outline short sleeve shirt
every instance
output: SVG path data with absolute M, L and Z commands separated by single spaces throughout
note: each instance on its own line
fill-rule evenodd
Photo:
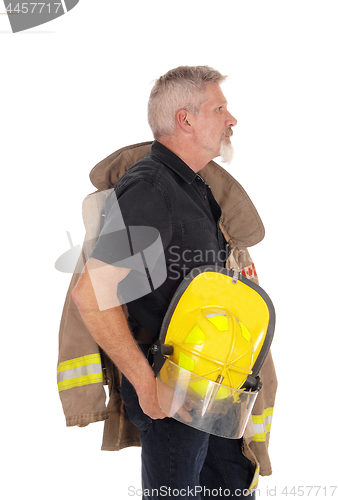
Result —
M 144 327 L 155 341 L 158 337 L 163 319 L 173 295 L 184 277 L 194 268 L 208 264 L 224 266 L 226 259 L 226 243 L 219 228 L 220 208 L 215 200 L 209 187 L 193 170 L 176 155 L 157 141 L 154 141 L 149 154 L 128 169 L 108 196 L 105 204 L 104 225 L 92 253 L 91 257 L 112 265 L 132 270 L 119 286 L 119 292 L 123 302 L 127 303 L 131 328 Z

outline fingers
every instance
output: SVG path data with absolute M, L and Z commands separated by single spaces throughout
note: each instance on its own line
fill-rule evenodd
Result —
M 162 410 L 159 405 L 157 398 L 157 396 L 155 393 L 155 397 L 149 398 L 151 397 L 144 399 L 139 397 L 139 403 L 144 413 L 153 419 L 163 419 L 167 417 L 167 416 Z
M 191 405 L 187 403 L 186 403 L 176 412 L 186 423 L 192 422 L 193 419 L 190 413 L 189 413 L 192 409 Z
M 154 413 L 154 416 L 148 415 L 153 419 L 163 419 L 168 417 L 168 415 L 167 415 L 161 410 L 158 412 Z

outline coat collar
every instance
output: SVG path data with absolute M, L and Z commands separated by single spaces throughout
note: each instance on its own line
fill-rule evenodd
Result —
M 242 247 L 250 247 L 258 243 L 264 238 L 265 232 L 263 224 L 255 207 L 243 187 L 222 167 L 212 160 L 198 173 L 210 187 L 216 200 L 220 206 L 222 211 L 221 224 L 235 246 Z M 153 149 L 159 149 L 157 145 L 164 147 L 156 142 L 144 142 L 124 147 L 113 153 L 96 165 L 90 173 L 90 179 L 93 185 L 100 191 L 113 188 L 128 168 L 141 159 Z M 180 175 L 191 177 L 189 171 L 180 169 Z M 165 151 L 160 154 L 166 153 L 166 165 L 170 158 Z M 186 168 L 190 168 L 180 160 Z M 196 174 L 191 170 L 195 179 Z

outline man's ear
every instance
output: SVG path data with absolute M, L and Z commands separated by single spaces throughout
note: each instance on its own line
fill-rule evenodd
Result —
M 176 114 L 176 120 L 178 124 L 183 131 L 187 133 L 191 133 L 192 131 L 190 120 L 191 113 L 184 109 L 180 109 Z

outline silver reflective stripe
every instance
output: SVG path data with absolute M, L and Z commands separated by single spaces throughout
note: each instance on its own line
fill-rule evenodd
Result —
M 266 439 L 266 435 L 270 432 L 273 412 L 273 407 L 269 407 L 264 410 L 263 414 L 259 415 L 252 415 L 253 426 L 255 434 L 254 433 L 253 441 L 264 442 Z
M 63 371 L 58 374 L 58 379 L 57 377 L 58 382 L 59 382 L 76 378 L 92 374 L 99 373 L 102 371 L 102 367 L 100 363 L 95 363 L 97 364 L 91 364 L 76 368 Z
M 272 415 L 265 416 L 264 423 L 257 424 L 253 424 L 255 434 L 259 433 L 263 433 L 266 431 L 266 427 L 272 423 Z

